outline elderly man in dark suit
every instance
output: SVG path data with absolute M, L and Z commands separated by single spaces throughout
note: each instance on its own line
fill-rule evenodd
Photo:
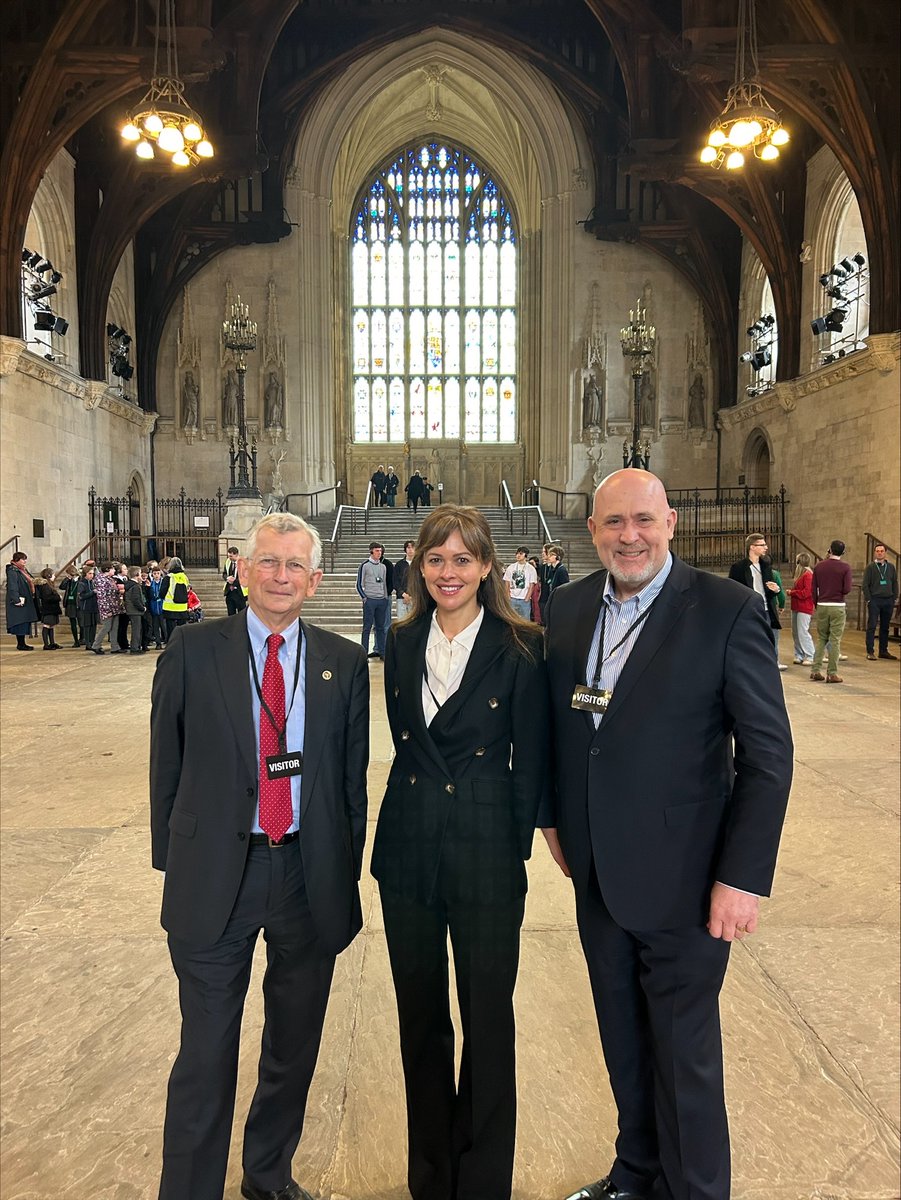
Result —
M 258 1082 L 244 1129 L 242 1196 L 250 1200 L 309 1200 L 309 1194 L 291 1179 L 291 1160 L 299 1141 L 337 953 L 348 945 L 362 925 L 358 887 L 365 834 L 369 685 L 361 647 L 300 622 L 302 605 L 321 582 L 319 537 L 302 519 L 281 512 L 265 518 L 250 532 L 241 563 L 241 580 L 249 589 L 248 608 L 228 620 L 178 627 L 158 664 L 153 687 L 151 726 L 151 814 L 153 865 L 165 873 L 162 918 L 179 987 L 182 1022 L 181 1046 L 169 1080 L 160 1200 L 222 1200 L 235 1096 L 240 1026 L 257 935 L 264 930 L 268 966 L 263 982 L 265 1017 Z
M 730 1156 L 724 1094 L 718 999 L 732 943 L 757 929 L 759 897 L 770 891 L 792 772 L 792 743 L 766 615 L 758 597 L 747 588 L 693 569 L 670 555 L 676 519 L 659 478 L 631 467 L 605 478 L 596 493 L 589 528 L 604 569 L 553 593 L 546 610 L 548 666 L 554 719 L 556 811 L 539 814 L 553 855 L 574 883 L 577 918 L 619 1121 L 615 1160 L 607 1175 L 573 1194 L 583 1200 L 725 1200 L 730 1195 Z

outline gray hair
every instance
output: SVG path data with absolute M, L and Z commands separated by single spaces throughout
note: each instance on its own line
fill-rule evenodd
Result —
M 182 560 L 178 557 L 171 557 L 168 562 L 166 569 L 168 574 L 179 573 L 183 573 L 184 568 Z
M 317 530 L 300 517 L 288 512 L 276 512 L 265 516 L 256 523 L 248 533 L 244 548 L 243 556 L 247 561 L 254 557 L 258 535 L 261 530 L 269 529 L 278 534 L 304 533 L 309 536 L 311 543 L 311 561 L 309 565 L 312 570 L 317 570 L 321 564 L 322 554 L 321 540 Z

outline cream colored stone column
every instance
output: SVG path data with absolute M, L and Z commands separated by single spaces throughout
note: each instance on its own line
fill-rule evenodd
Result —
M 334 244 L 330 223 L 331 202 L 328 197 L 316 195 L 307 190 L 298 190 L 297 204 L 302 235 L 300 246 L 299 345 L 299 433 L 297 448 L 298 470 L 301 477 L 300 490 L 309 490 L 335 481 L 335 416 L 337 405 L 335 314 L 332 299 L 342 267 L 335 261 Z
M 568 191 L 542 199 L 540 294 L 541 327 L 540 332 L 541 355 L 539 377 L 540 417 L 538 424 L 539 445 L 537 449 L 538 475 L 544 484 L 564 489 L 569 468 L 569 414 L 570 360 L 572 337 L 572 263 L 574 214 L 572 193 Z

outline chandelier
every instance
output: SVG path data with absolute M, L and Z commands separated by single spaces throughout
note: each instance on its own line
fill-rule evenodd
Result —
M 150 87 L 134 111 L 128 111 L 120 131 L 123 140 L 135 144 L 135 153 L 139 159 L 151 160 L 156 157 L 155 148 L 168 154 L 173 165 L 183 167 L 198 163 L 200 159 L 214 157 L 213 147 L 207 138 L 199 114 L 189 106 L 184 97 L 184 85 L 179 76 L 175 13 L 175 0 L 158 0 L 153 71 Z M 159 74 L 159 56 L 162 12 L 165 25 L 166 53 L 166 73 Z
M 724 163 L 729 171 L 744 167 L 746 153 L 752 153 L 758 159 L 769 162 L 778 159 L 781 147 L 790 141 L 789 133 L 781 124 L 780 117 L 767 100 L 756 80 L 759 73 L 755 0 L 738 0 L 738 17 L 736 59 L 733 85 L 729 89 L 722 112 L 711 126 L 707 143 L 700 153 L 700 161 L 717 168 Z M 747 69 L 750 60 L 750 76 Z

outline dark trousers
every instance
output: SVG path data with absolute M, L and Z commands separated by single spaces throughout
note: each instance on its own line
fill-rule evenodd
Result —
M 128 634 L 130 619 L 128 614 L 120 613 L 114 622 L 114 626 L 116 633 L 116 646 L 121 651 L 126 651 L 129 649 Z
M 305 892 L 299 842 L 279 848 L 251 847 L 235 906 L 224 933 L 214 945 L 198 949 L 169 936 L 169 950 L 178 980 L 182 1025 L 180 1049 L 170 1076 L 165 1124 L 160 1200 L 222 1200 L 235 1100 L 241 1020 L 257 936 L 262 928 L 267 946 L 267 966 L 263 982 L 265 1017 L 257 1085 L 244 1130 L 243 1163 L 245 1175 L 261 1190 L 278 1191 L 290 1182 L 292 1159 L 301 1136 L 308 1091 L 316 1063 L 335 960 L 317 942 Z
M 704 926 L 648 932 L 630 931 L 619 926 L 606 908 L 593 870 L 588 893 L 576 897 L 578 928 L 588 967 L 605 1060 L 618 1111 L 619 1131 L 611 1176 L 618 1189 L 649 1193 L 656 1178 L 661 1200 L 728 1200 L 730 1193 L 730 1151 L 723 1085 L 722 1051 L 718 999 L 728 961 L 729 943 L 711 937 Z
M 79 618 L 81 633 L 81 642 L 85 649 L 92 647 L 96 635 L 97 619 L 97 613 L 80 612 Z
M 149 640 L 154 641 L 157 646 L 163 644 L 167 639 L 167 632 L 164 619 L 161 613 L 155 613 L 151 612 L 149 614 Z
M 397 1002 L 408 1121 L 408 1185 L 413 1200 L 508 1200 L 511 1194 L 516 1122 L 515 1037 L 513 1002 L 525 899 L 488 906 L 422 904 L 400 900 L 383 890 L 381 896 L 388 947 Z M 455 1081 L 454 1030 L 450 1012 L 447 943 L 448 929 L 451 937 L 463 1033 L 459 1081 Z
M 168 614 L 164 612 L 164 617 L 166 629 L 166 641 L 170 639 L 175 629 L 180 625 L 187 623 L 187 612 L 176 615 Z
M 888 652 L 888 642 L 891 617 L 895 600 L 891 597 L 878 597 L 868 600 L 868 618 L 866 632 L 866 653 L 874 653 L 876 629 L 878 624 L 878 633 L 879 653 L 884 654 Z
M 128 619 L 130 626 L 130 643 L 129 648 L 131 653 L 140 653 L 142 646 L 142 627 L 143 621 L 142 614 L 129 614 Z
M 227 612 L 229 616 L 235 615 L 246 607 L 246 598 L 240 586 L 233 588 L 226 588 L 224 595 L 226 604 Z
M 72 634 L 74 647 L 78 647 L 81 643 L 77 618 L 75 616 L 69 615 L 70 630 Z
M 387 633 L 390 626 L 390 597 L 376 599 L 372 598 L 365 598 L 363 602 L 363 619 L 361 641 L 364 650 L 368 655 L 370 634 L 374 627 L 374 653 L 384 656 L 386 645 Z

